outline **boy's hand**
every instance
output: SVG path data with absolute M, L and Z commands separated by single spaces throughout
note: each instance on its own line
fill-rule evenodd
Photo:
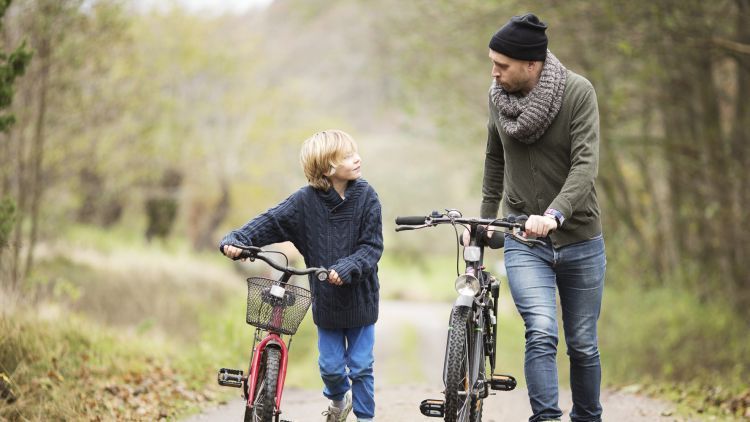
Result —
M 335 270 L 330 270 L 328 279 L 329 283 L 333 285 L 340 286 L 343 284 L 343 281 Z
M 242 253 L 242 249 L 236 247 L 231 245 L 224 245 L 223 248 L 224 255 L 232 259 L 236 259 Z M 241 259 L 244 261 L 245 259 L 246 258 Z

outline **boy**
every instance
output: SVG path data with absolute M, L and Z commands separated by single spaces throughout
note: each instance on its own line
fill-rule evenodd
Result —
M 343 422 L 352 408 L 359 421 L 372 421 L 375 411 L 373 365 L 374 325 L 378 318 L 379 288 L 377 265 L 383 250 L 381 207 L 376 191 L 361 177 L 361 161 L 355 141 L 346 133 L 338 130 L 318 132 L 303 143 L 300 160 L 309 185 L 298 190 L 278 205 L 253 219 L 242 227 L 227 234 L 220 244 L 221 253 L 235 259 L 242 251 L 232 245 L 239 244 L 261 246 L 290 240 L 303 256 L 308 267 L 324 267 L 330 269 L 328 281 L 322 282 L 311 276 L 312 312 L 318 332 L 319 366 L 324 386 L 323 394 L 332 402 L 323 414 L 328 422 Z

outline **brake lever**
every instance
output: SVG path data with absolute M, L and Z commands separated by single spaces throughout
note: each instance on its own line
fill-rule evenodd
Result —
M 433 226 L 433 224 L 423 224 L 425 225 L 415 226 L 399 226 L 395 228 L 396 233 L 397 232 L 401 231 L 414 230 L 420 229 Z
M 232 246 L 241 249 L 242 251 L 239 256 L 231 259 L 237 262 L 237 260 L 246 259 L 250 261 L 250 262 L 254 262 L 258 254 L 264 252 L 262 249 L 256 246 L 238 245 L 230 245 Z
M 516 233 L 511 232 L 510 235 L 516 240 L 532 248 L 537 245 L 544 246 L 545 244 L 546 243 L 537 239 L 532 239 L 526 238 Z

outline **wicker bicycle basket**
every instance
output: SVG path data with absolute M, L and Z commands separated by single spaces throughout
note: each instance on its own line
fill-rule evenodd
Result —
M 282 298 L 271 294 L 273 286 L 281 287 L 279 281 L 260 277 L 252 277 L 247 279 L 248 286 L 247 307 L 247 314 L 246 323 L 268 331 L 290 335 L 295 334 L 305 315 L 311 303 L 310 291 L 300 286 L 285 284 Z

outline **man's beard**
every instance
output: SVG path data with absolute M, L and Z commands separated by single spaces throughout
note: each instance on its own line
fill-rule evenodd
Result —
M 521 90 L 519 86 L 513 86 L 506 83 L 502 83 L 498 82 L 496 83 L 501 86 L 503 90 L 510 94 L 516 94 L 520 92 Z

